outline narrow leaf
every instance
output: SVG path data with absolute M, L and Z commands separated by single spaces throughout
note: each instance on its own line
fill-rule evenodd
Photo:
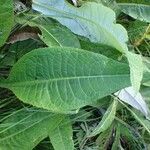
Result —
M 143 85 L 148 86 L 150 86 L 150 60 L 148 56 L 147 58 L 143 58 L 143 63 L 144 67 L 143 65 L 144 70 L 143 68 L 144 72 L 143 77 L 143 82 L 142 80 L 143 84 Z
M 147 119 L 138 112 L 136 111 L 134 111 L 128 107 L 122 102 L 120 103 L 127 108 L 127 110 L 131 112 L 131 113 L 138 122 L 143 126 L 146 131 L 150 134 L 150 121 L 148 119 L 150 118 L 147 118 Z
M 114 126 L 116 125 L 112 124 L 108 129 L 100 134 L 96 140 L 96 145 L 98 145 L 98 150 L 103 150 L 108 148 L 108 144 L 113 137 L 113 135 L 115 127 Z
M 55 150 L 74 150 L 74 145 L 72 137 L 73 137 L 73 133 L 71 123 L 69 119 L 70 118 L 66 118 L 59 124 L 60 125 L 56 128 L 51 132 L 50 132 L 49 136 L 52 144 Z
M 115 136 L 114 142 L 113 142 L 111 150 L 116 150 L 120 148 L 121 146 L 120 140 L 121 136 L 120 129 L 120 124 L 117 124 L 117 126 Z
M 31 104 L 35 106 L 44 108 L 52 111 L 59 112 L 70 112 L 71 110 L 75 110 L 87 105 L 91 104 L 99 99 L 128 86 L 130 86 L 130 82 L 129 67 L 127 64 L 117 62 L 102 55 L 95 53 L 79 49 L 69 48 L 64 48 L 55 47 L 51 48 L 43 48 L 32 51 L 25 55 L 16 63 L 12 69 L 10 74 L 6 82 L 0 83 L 0 86 L 8 88 L 14 92 L 19 99 L 26 103 Z
M 94 136 L 108 129 L 112 123 L 115 118 L 116 111 L 117 105 L 118 104 L 117 100 L 114 100 L 113 102 L 109 107 L 105 113 L 102 119 L 98 125 L 97 126 L 92 132 L 89 136 L 89 137 Z
M 118 128 L 120 128 L 119 131 L 120 129 L 120 133 L 124 140 L 125 141 L 128 143 L 133 143 L 131 144 L 130 145 L 130 149 L 137 149 L 139 150 L 144 149 L 146 150 L 146 148 L 147 150 L 146 145 L 143 138 L 139 133 L 137 130 L 137 128 L 135 128 L 127 124 L 126 125 L 121 123 L 120 122 Z
M 142 57 L 139 55 L 135 54 L 131 52 L 127 52 L 126 54 L 129 62 L 130 70 L 130 75 L 131 83 L 135 91 L 138 92 L 140 88 L 141 83 L 143 76 L 143 64 Z
M 27 110 L 25 107 L 24 109 L 22 109 L 13 113 L 0 124 L 0 149 L 5 150 L 15 150 L 13 149 L 29 150 L 33 149 L 40 141 L 47 137 L 49 133 L 55 129 L 64 117 L 61 115 L 53 114 L 47 111 L 42 110 L 38 109 L 31 109 Z

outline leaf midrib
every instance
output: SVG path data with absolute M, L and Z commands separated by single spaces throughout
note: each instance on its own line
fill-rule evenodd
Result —
M 5 82 L 7 83 L 2 83 L 2 85 L 6 85 L 8 88 L 8 84 L 10 84 L 11 87 L 15 86 L 13 85 L 30 84 L 30 85 L 33 84 L 37 83 L 39 84 L 41 83 L 54 82 L 66 80 L 77 80 L 82 79 L 97 78 L 112 78 L 112 76 L 114 76 L 118 78 L 118 77 L 122 76 L 126 77 L 130 77 L 130 75 L 128 74 L 120 74 L 118 75 L 102 75 L 88 76 L 84 76 L 70 77 L 59 78 L 49 79 L 45 79 L 43 80 L 39 79 L 38 81 L 38 79 L 27 81 L 22 81 L 18 82 L 20 81 L 15 82 L 11 81 L 9 83 L 9 80 Z M 1 82 L 0 85 L 1 87 Z

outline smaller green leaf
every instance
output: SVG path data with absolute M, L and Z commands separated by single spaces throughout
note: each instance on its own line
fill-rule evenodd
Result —
M 0 0 L 0 48 L 3 45 L 9 35 L 10 32 L 13 25 L 13 21 L 14 17 L 13 12 L 13 0 Z
M 141 91 L 141 94 L 144 98 L 150 109 L 150 87 L 146 86 L 141 86 L 140 93 Z
M 0 68 L 8 66 L 13 66 L 16 62 L 19 59 L 24 55 L 34 49 L 39 48 L 45 46 L 43 43 L 43 42 L 36 40 L 30 39 L 26 39 L 28 40 L 18 41 L 10 45 L 9 49 L 7 53 L 5 53 L 5 55 L 0 61 Z
M 63 115 L 53 114 L 47 111 L 39 109 L 23 108 L 23 109 L 17 111 L 8 116 L 6 120 L 3 121 L 0 125 L 0 149 L 3 150 L 30 150 L 34 148 L 40 141 L 47 137 L 49 133 L 54 130 L 63 119 L 65 117 L 61 116 Z
M 97 145 L 99 149 L 97 150 L 103 150 L 108 148 L 108 144 L 112 139 L 113 137 L 112 136 L 114 132 L 114 127 L 115 129 L 114 125 L 115 127 L 114 123 L 109 127 L 111 128 L 109 128 L 100 134 L 96 140 L 96 145 Z
M 41 30 L 41 34 L 39 34 L 39 36 L 44 43 L 48 46 L 51 47 L 53 46 L 68 47 L 80 48 L 80 44 L 78 39 L 69 29 L 62 25 L 54 21 L 49 19 L 50 18 L 43 18 L 39 16 L 36 17 L 31 19 L 32 14 L 25 14 L 27 15 L 22 15 L 17 18 L 17 22 L 21 24 L 23 24 L 25 23 L 31 26 L 37 27 Z
M 148 120 L 149 118 L 146 119 L 146 118 L 137 111 L 131 109 L 126 105 L 122 102 L 120 101 L 121 104 L 126 107 L 126 108 L 130 113 L 131 111 L 131 113 L 136 120 L 144 127 L 146 131 L 150 134 L 150 120 Z
M 129 144 L 131 145 L 129 145 L 131 150 L 132 149 L 135 150 L 133 149 L 140 150 L 144 150 L 146 149 L 146 145 L 144 141 L 142 136 L 138 133 L 137 129 L 132 127 L 132 126 L 127 125 L 129 124 L 122 124 L 121 122 L 119 123 L 118 121 L 119 125 L 117 128 L 118 131 L 118 127 L 121 135 L 121 139 L 119 139 L 125 141 Z
M 77 38 L 70 30 L 63 26 L 57 23 L 52 23 L 48 18 L 42 19 L 44 18 L 40 18 L 40 20 L 38 20 L 33 24 L 36 26 L 41 30 L 42 34 L 43 35 L 39 35 L 41 39 L 47 46 L 52 47 L 50 46 L 71 47 L 80 48 L 80 44 L 78 39 Z
M 128 31 L 129 38 L 131 42 L 136 47 L 142 44 L 144 39 L 145 39 L 148 33 L 148 29 L 149 27 L 147 23 L 146 22 L 138 21 L 140 20 L 137 20 L 129 22 Z
M 120 124 L 117 124 L 116 134 L 115 137 L 111 150 L 119 150 L 117 149 L 121 146 L 120 141 Z
M 122 11 L 126 14 L 136 19 L 147 22 L 150 22 L 150 6 L 148 5 L 141 4 L 129 3 L 120 3 L 119 5 Z
M 114 100 L 107 110 L 99 124 L 97 126 L 92 132 L 89 136 L 89 137 L 94 136 L 108 129 L 112 123 L 115 118 L 116 111 L 117 105 L 118 104 L 117 100 Z
M 146 129 L 149 134 L 150 134 L 150 121 L 148 119 L 150 118 L 147 119 L 140 114 L 139 112 L 135 111 L 131 111 L 133 110 L 130 111 L 135 118 L 145 129 L 145 131 Z
M 57 128 L 56 128 L 51 132 L 50 132 L 49 136 L 52 144 L 55 150 L 74 150 L 74 145 L 72 137 L 73 137 L 73 133 L 71 123 L 69 118 L 68 117 L 66 118 L 61 122 Z
M 129 62 L 130 70 L 130 77 L 131 83 L 135 91 L 138 92 L 140 88 L 141 83 L 143 76 L 143 64 L 142 57 L 139 55 L 135 54 L 131 52 L 127 52 L 126 54 Z
M 149 58 L 144 57 L 143 60 L 143 67 L 144 65 L 143 69 L 144 67 L 143 81 L 142 81 L 144 86 L 149 86 L 150 88 L 150 58 L 148 57 Z

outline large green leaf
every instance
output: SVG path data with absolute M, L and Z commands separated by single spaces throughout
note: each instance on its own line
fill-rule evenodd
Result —
M 129 68 L 127 64 L 120 63 L 104 56 L 99 54 L 83 50 L 72 48 L 58 48 L 43 48 L 32 51 L 25 55 L 16 63 L 12 69 L 10 74 L 6 82 L 0 83 L 0 86 L 8 88 L 12 90 L 20 100 L 30 104 L 57 112 L 65 112 L 80 108 L 93 102 L 95 102 L 99 99 L 108 95 L 118 90 L 126 87 L 130 85 L 130 81 Z
M 64 117 L 61 115 L 53 114 L 47 111 L 42 110 L 38 109 L 29 109 L 23 108 L 25 109 L 22 109 L 13 113 L 0 124 L 0 149 L 3 150 L 31 150 L 42 140 L 47 137 L 49 133 L 56 128 Z
M 65 118 L 60 124 L 58 127 L 53 130 L 53 132 L 50 132 L 49 136 L 52 144 L 55 150 L 74 150 L 74 145 L 72 137 L 73 137 L 73 133 L 71 123 L 69 119 L 70 118 Z
M 120 3 L 119 5 L 122 11 L 128 15 L 136 19 L 143 21 L 150 22 L 150 6 L 142 4 L 126 3 Z
M 99 3 L 89 2 L 85 3 L 79 8 L 73 6 L 66 1 L 64 0 L 44 0 L 46 1 L 40 0 L 33 0 L 33 9 L 38 11 L 45 15 L 55 19 L 57 20 L 62 24 L 66 26 L 73 32 L 76 34 L 84 36 L 90 39 L 91 42 L 96 42 L 108 45 L 113 47 L 121 51 L 122 52 L 127 50 L 126 42 L 128 41 L 128 38 L 126 30 L 120 24 L 116 24 L 116 21 L 115 12 L 109 8 L 104 6 L 103 5 Z
M 98 125 L 97 126 L 92 132 L 89 136 L 94 136 L 106 130 L 110 127 L 112 123 L 115 118 L 116 111 L 117 105 L 118 104 L 117 100 L 114 100 L 105 113 L 102 119 Z
M 1 0 L 0 3 L 0 47 L 3 45 L 7 38 L 10 32 L 13 25 L 13 1 L 11 0 Z

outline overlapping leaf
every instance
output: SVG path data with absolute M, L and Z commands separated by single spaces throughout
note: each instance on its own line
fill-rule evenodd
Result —
M 38 0 L 33 0 L 33 9 L 37 10 L 38 11 L 47 16 L 48 16 L 57 20 L 62 24 L 69 28 L 70 30 L 76 34 L 84 36 L 88 38 L 93 42 L 96 42 L 108 45 L 113 47 L 123 52 L 123 51 L 127 51 L 127 48 L 126 43 L 128 39 L 127 33 L 125 29 L 120 24 L 116 24 L 115 22 L 116 20 L 114 11 L 109 8 L 104 6 L 101 4 L 92 2 L 88 2 L 83 5 L 79 8 L 74 7 L 64 0 L 44 0 L 46 1 Z
M 112 123 L 115 118 L 116 111 L 117 105 L 118 104 L 117 100 L 114 100 L 113 102 L 109 107 L 103 117 L 99 124 L 97 126 L 92 132 L 89 136 L 94 136 L 106 130 L 110 127 Z

